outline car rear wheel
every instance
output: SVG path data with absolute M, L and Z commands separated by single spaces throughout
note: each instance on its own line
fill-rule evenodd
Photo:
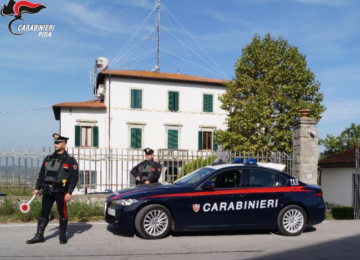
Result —
M 135 226 L 136 230 L 141 237 L 148 239 L 159 239 L 164 237 L 168 235 L 170 231 L 171 225 L 171 215 L 167 208 L 163 206 L 155 204 L 157 205 L 150 205 L 146 206 L 140 210 L 136 216 L 135 221 Z
M 277 225 L 279 233 L 285 236 L 297 236 L 301 234 L 306 227 L 307 220 L 307 216 L 305 212 L 300 206 L 294 205 L 290 205 L 281 210 L 278 216 L 277 223 Z

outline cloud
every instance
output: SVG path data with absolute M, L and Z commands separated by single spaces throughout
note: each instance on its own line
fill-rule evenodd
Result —
M 62 15 L 56 15 L 64 21 L 84 31 L 89 32 L 93 32 L 97 34 L 102 33 L 128 33 L 133 29 L 126 20 L 125 14 L 123 13 L 119 16 L 119 11 L 115 12 L 111 8 L 105 9 L 106 8 L 101 8 L 98 2 L 93 2 L 85 1 L 81 3 L 75 3 L 71 1 L 63 1 L 59 2 L 56 2 L 51 5 L 56 8 L 51 8 Z
M 120 0 L 122 1 L 116 0 L 107 0 L 105 1 L 114 4 L 126 6 L 133 7 L 137 7 L 145 9 L 150 9 L 154 8 L 155 5 L 154 4 L 155 2 L 154 1 L 146 0 Z
M 321 121 L 325 123 L 334 123 L 336 124 L 346 122 L 350 122 L 349 126 L 351 122 L 355 122 L 360 123 L 360 114 L 359 114 L 357 109 L 355 109 L 359 106 L 360 102 L 360 98 L 356 99 L 340 99 L 336 101 L 328 102 L 326 103 L 327 109 L 324 113 L 322 118 Z
M 322 5 L 331 6 L 335 7 L 346 6 L 350 5 L 352 1 L 346 0 L 285 0 L 288 1 L 297 2 L 299 3 L 315 5 Z
M 324 91 L 325 97 L 326 99 L 328 95 L 336 99 L 341 98 L 350 97 L 355 95 L 360 96 L 360 90 L 358 87 L 358 83 L 360 80 L 360 65 L 344 65 L 342 66 L 335 66 L 331 68 L 327 69 L 322 69 L 316 73 L 316 79 L 321 82 L 321 90 Z

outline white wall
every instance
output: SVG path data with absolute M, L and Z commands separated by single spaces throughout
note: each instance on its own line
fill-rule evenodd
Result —
M 86 121 L 88 119 L 97 121 L 96 125 L 99 127 L 99 143 L 101 147 L 105 147 L 105 143 L 107 139 L 107 124 L 105 124 L 106 119 L 107 121 L 106 109 L 76 108 L 61 108 L 61 120 L 60 135 L 70 138 L 67 145 L 69 147 L 75 147 L 75 125 L 79 125 L 78 120 Z
M 348 168 L 321 168 L 321 186 L 323 190 L 323 196 L 325 201 L 332 204 L 339 205 L 348 206 L 352 206 L 352 175 L 355 169 L 350 167 Z
M 143 148 L 148 147 L 155 149 L 167 148 L 167 136 L 166 129 L 179 129 L 178 149 L 198 149 L 198 130 L 210 131 L 226 128 L 225 124 L 226 112 L 220 109 L 219 95 L 225 93 L 225 87 L 218 86 L 158 81 L 153 81 L 134 79 L 117 79 L 112 76 L 111 81 L 110 92 L 108 78 L 106 77 L 105 87 L 106 85 L 105 103 L 108 108 L 110 107 L 111 127 L 111 147 L 130 148 L 130 128 L 135 126 L 143 129 L 143 140 L 142 144 Z M 179 91 L 179 111 L 175 112 L 168 111 L 168 91 Z M 142 109 L 131 109 L 131 89 L 142 89 Z M 203 113 L 203 94 L 213 94 L 213 113 Z M 100 141 L 100 146 L 107 145 Z

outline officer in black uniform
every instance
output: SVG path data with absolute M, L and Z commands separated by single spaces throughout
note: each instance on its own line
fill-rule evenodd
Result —
M 72 199 L 72 194 L 77 184 L 79 176 L 77 161 L 65 151 L 68 138 L 61 136 L 58 134 L 53 134 L 54 140 L 54 146 L 55 152 L 52 154 L 47 156 L 43 162 L 33 195 L 37 195 L 42 188 L 43 192 L 41 216 L 38 221 L 37 232 L 33 239 L 26 241 L 27 244 L 32 244 L 45 241 L 44 236 L 44 232 L 49 220 L 50 211 L 55 201 L 56 201 L 57 206 L 60 217 L 59 222 L 59 236 L 60 244 L 67 244 L 67 239 L 66 235 L 68 219 L 66 203 Z
M 161 172 L 161 165 L 157 162 L 154 161 L 154 152 L 151 148 L 146 148 L 144 149 L 146 160 L 140 163 L 133 168 L 130 173 L 136 178 L 136 185 L 141 184 L 157 183 L 159 178 L 160 178 Z

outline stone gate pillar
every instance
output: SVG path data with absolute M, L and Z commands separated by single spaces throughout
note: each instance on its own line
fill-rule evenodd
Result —
M 317 176 L 318 154 L 318 134 L 317 125 L 318 121 L 315 119 L 307 117 L 310 111 L 309 109 L 301 109 L 299 111 L 302 116 L 293 123 L 293 168 L 292 175 L 296 178 L 304 182 L 309 184 L 313 184 L 317 185 Z

